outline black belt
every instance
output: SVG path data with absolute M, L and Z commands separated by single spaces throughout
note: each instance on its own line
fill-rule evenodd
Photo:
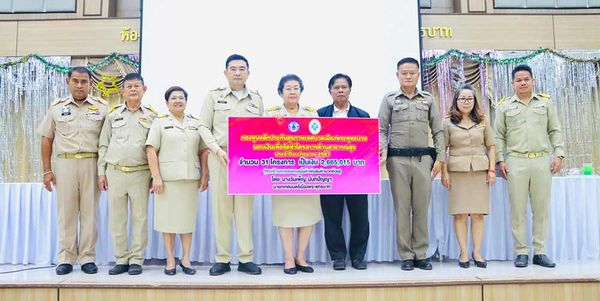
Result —
M 387 156 L 390 157 L 394 156 L 413 157 L 420 157 L 426 155 L 428 155 L 432 157 L 433 161 L 435 161 L 437 156 L 436 148 L 428 147 L 426 148 L 388 148 Z

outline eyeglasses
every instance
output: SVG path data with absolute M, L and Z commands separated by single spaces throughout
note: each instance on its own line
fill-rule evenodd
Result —
M 465 103 L 469 103 L 474 101 L 474 98 L 473 97 L 469 97 L 467 98 L 462 97 L 457 99 L 459 101 L 457 102 Z

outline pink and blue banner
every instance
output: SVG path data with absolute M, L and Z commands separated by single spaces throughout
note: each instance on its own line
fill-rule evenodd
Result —
M 228 194 L 380 194 L 380 177 L 378 153 L 379 137 L 377 119 L 361 118 L 347 118 L 287 117 L 280 119 L 272 117 L 229 117 L 229 130 L 228 153 L 230 162 L 228 168 Z

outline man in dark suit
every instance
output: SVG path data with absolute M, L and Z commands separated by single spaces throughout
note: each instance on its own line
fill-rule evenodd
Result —
M 351 225 L 351 231 L 349 249 L 349 253 L 352 266 L 356 269 L 363 270 L 367 268 L 367 264 L 364 258 L 366 251 L 369 234 L 368 205 L 368 199 L 366 194 L 359 195 L 321 195 L 321 204 L 325 225 L 325 237 L 328 250 L 333 261 L 333 266 L 334 270 L 344 270 L 346 267 L 347 250 L 342 227 L 343 210 L 345 201 L 349 214 Z M 368 113 L 351 105 L 349 101 L 349 97 L 352 85 L 352 79 L 347 75 L 337 73 L 329 81 L 328 87 L 334 103 L 317 110 L 319 117 L 325 117 L 344 118 L 351 117 L 368 118 L 370 117 Z

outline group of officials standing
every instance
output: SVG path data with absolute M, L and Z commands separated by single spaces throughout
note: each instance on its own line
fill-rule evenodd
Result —
M 100 190 L 108 190 L 109 224 L 116 262 L 109 274 L 141 274 L 147 242 L 147 214 L 149 193 L 154 192 L 154 229 L 163 233 L 167 255 L 165 274 L 174 276 L 177 264 L 174 254 L 175 235 L 180 234 L 183 252 L 179 265 L 185 274 L 194 274 L 189 252 L 196 219 L 197 193 L 210 186 L 217 251 L 210 275 L 221 275 L 231 270 L 231 232 L 234 221 L 237 235 L 239 271 L 254 275 L 262 273 L 260 267 L 253 262 L 253 241 L 252 237 L 253 195 L 227 195 L 228 133 L 228 117 L 271 116 L 279 118 L 286 116 L 353 117 L 368 118 L 369 114 L 349 103 L 352 79 L 343 73 L 334 75 L 327 86 L 334 103 L 316 111 L 298 104 L 303 87 L 302 80 L 295 75 L 285 75 L 280 82 L 278 91 L 285 103 L 265 111 L 261 95 L 245 87 L 250 71 L 246 57 L 235 54 L 226 58 L 224 74 L 230 85 L 208 92 L 199 117 L 185 114 L 188 94 L 183 88 L 175 86 L 166 90 L 165 99 L 169 113 L 162 115 L 141 102 L 146 88 L 142 76 L 133 72 L 123 79 L 121 93 L 125 103 L 109 109 L 104 101 L 90 95 L 91 75 L 87 68 L 72 67 L 66 79 L 71 95 L 54 101 L 37 131 L 43 136 L 41 146 L 45 189 L 57 189 L 59 244 L 57 275 L 69 274 L 78 261 L 84 273 L 98 273 L 95 262 L 96 218 Z M 544 254 L 551 181 L 551 174 L 560 171 L 564 154 L 561 130 L 556 110 L 547 95 L 533 93 L 534 79 L 529 66 L 517 66 L 512 73 L 515 95 L 505 101 L 497 112 L 495 138 L 487 116 L 481 114 L 473 89 L 467 86 L 457 90 L 448 118 L 443 119 L 431 94 L 416 89 L 420 74 L 419 62 L 411 57 L 398 61 L 396 74 L 401 88 L 385 95 L 380 106 L 380 164 L 385 164 L 389 173 L 396 217 L 396 240 L 402 270 L 433 269 L 427 254 L 428 244 L 428 211 L 432 180 L 441 172 L 443 185 L 450 190 L 450 214 L 455 215 L 455 229 L 461 250 L 459 266 L 468 267 L 469 260 L 466 244 L 466 219 L 471 216 L 474 246 L 472 256 L 477 267 L 487 266 L 479 251 L 483 230 L 483 215 L 488 214 L 489 188 L 495 181 L 496 162 L 501 176 L 508 180 L 517 267 L 527 267 L 529 251 L 525 241 L 525 211 L 530 196 L 533 210 L 534 264 L 554 268 L 554 263 Z M 365 256 L 369 233 L 367 195 L 322 195 L 315 205 L 321 209 L 324 218 L 326 242 L 335 270 L 345 270 L 348 254 L 355 269 L 367 269 Z M 273 199 L 274 224 L 278 226 L 285 254 L 284 273 L 313 272 L 304 259 L 304 251 L 315 221 L 289 223 L 289 216 L 303 214 L 304 209 L 294 209 L 291 202 L 284 207 L 275 203 L 301 200 L 277 200 Z M 346 247 L 342 225 L 344 202 L 348 209 L 351 225 L 350 246 Z M 298 227 L 298 254 L 294 257 L 292 250 L 294 227 Z M 429 147 L 429 132 L 433 136 L 434 148 Z M 131 239 L 127 232 L 128 217 L 131 224 Z M 53 151 L 58 155 L 52 166 L 51 159 Z

